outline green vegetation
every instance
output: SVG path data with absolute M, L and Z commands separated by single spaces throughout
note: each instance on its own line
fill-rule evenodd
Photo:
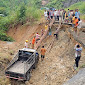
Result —
M 43 11 L 40 10 L 41 5 L 41 1 L 43 0 L 0 0 L 0 34 L 1 32 L 0 36 L 0 40 L 4 40 L 13 41 L 13 39 L 12 39 L 6 35 L 6 31 L 8 31 L 9 27 L 14 26 L 15 26 L 20 23 L 23 25 L 26 21 L 26 20 L 30 20 L 28 21 L 32 22 L 36 20 L 39 20 Z M 49 0 L 49 2 L 46 6 L 50 8 L 51 7 L 57 8 L 58 9 L 63 8 L 63 4 L 62 2 L 66 0 Z M 72 9 L 79 8 L 81 13 L 84 14 L 85 14 L 85 2 L 83 1 L 84 2 L 80 2 L 70 6 L 69 9 Z M 85 19 L 85 15 L 84 15 L 80 17 L 83 19 Z
M 47 5 L 47 7 L 50 7 L 48 8 L 53 7 L 58 9 L 63 8 L 63 3 L 61 2 L 66 0 L 50 0 L 50 1 Z
M 8 41 L 12 41 L 14 40 L 6 35 L 6 31 L 8 31 L 9 27 L 12 26 L 16 26 L 16 24 L 21 23 L 23 25 L 26 21 L 28 18 L 30 21 L 35 20 L 39 20 L 41 16 L 41 12 L 42 13 L 39 9 L 41 5 L 41 0 L 30 0 L 32 1 L 28 0 L 0 0 L 0 40 Z

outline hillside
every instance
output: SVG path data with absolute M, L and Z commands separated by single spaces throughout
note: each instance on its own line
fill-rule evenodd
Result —
M 69 9 L 67 8 L 74 10 L 78 7 L 79 10 L 81 14 L 81 19 L 83 19 L 84 21 L 85 17 L 85 1 L 81 1 L 81 2 L 76 3 L 72 5 L 65 9 Z
M 39 61 L 38 65 L 36 69 L 32 71 L 31 78 L 29 81 L 23 82 L 19 82 L 21 81 L 7 79 L 5 75 L 5 70 L 9 62 L 12 60 L 19 49 L 24 48 L 25 39 L 26 40 L 28 40 L 28 47 L 31 48 L 32 46 L 31 42 L 32 42 L 33 37 L 35 36 L 37 32 L 41 35 L 41 29 L 45 30 L 45 24 L 46 22 L 43 17 L 43 10 L 40 10 L 42 0 L 11 0 L 0 0 L 0 22 L 0 85 L 62 85 L 76 74 L 85 64 L 85 50 L 82 51 L 82 55 L 81 59 L 79 63 L 79 69 L 78 69 L 74 71 L 73 64 L 74 66 L 75 54 L 74 46 L 76 41 L 70 37 L 69 36 L 69 32 L 68 34 L 67 29 L 71 29 L 70 26 L 64 25 L 61 26 L 58 37 L 58 40 L 55 39 L 54 36 L 55 31 L 59 24 L 54 24 L 52 27 L 52 36 L 49 37 L 48 34 L 42 42 L 37 50 L 39 54 Z M 43 4 L 46 4 L 44 5 L 50 8 L 50 7 L 61 8 L 68 7 L 68 8 L 64 8 L 67 10 L 69 8 L 70 9 L 74 9 L 78 7 L 79 7 L 81 13 L 84 14 L 85 14 L 85 1 L 83 0 L 43 0 L 48 2 Z M 44 45 L 46 49 L 46 53 L 44 61 L 41 61 L 41 57 L 40 50 L 43 45 Z M 84 16 L 83 20 L 85 18 Z M 84 2 L 79 2 L 82 1 Z M 12 41 L 14 42 L 9 42 Z M 67 6 L 71 6 L 69 7 Z M 76 3 L 77 2 L 79 3 Z
M 70 38 L 69 38 L 67 33 L 65 29 L 68 28 L 66 29 L 70 28 L 67 26 L 63 26 L 59 33 L 59 37 L 58 40 L 54 40 L 53 33 L 54 35 L 55 30 L 55 27 L 52 27 L 52 37 L 47 36 L 43 41 L 40 46 L 38 50 L 39 54 L 40 53 L 40 49 L 43 44 L 47 50 L 45 59 L 41 63 L 41 57 L 39 60 L 38 67 L 34 70 L 32 72 L 30 81 L 26 82 L 26 84 L 22 82 L 14 81 L 10 81 L 5 78 L 4 73 L 4 67 L 5 69 L 9 61 L 10 60 L 12 59 L 14 55 L 18 50 L 19 49 L 24 47 L 24 42 L 27 38 L 29 41 L 29 45 L 30 49 L 31 47 L 30 43 L 33 37 L 36 33 L 37 32 L 41 33 L 41 28 L 45 29 L 44 28 L 45 23 L 44 25 L 42 22 L 39 26 L 39 24 L 37 25 L 32 26 L 34 27 L 28 26 L 24 26 L 18 25 L 18 26 L 14 28 L 10 28 L 8 32 L 6 33 L 15 39 L 17 41 L 12 43 L 8 42 L 1 42 L 0 45 L 0 56 L 1 56 L 0 60 L 1 64 L 0 63 L 1 67 L 0 72 L 1 73 L 3 74 L 0 74 L 1 78 L 0 76 L 0 84 L 4 85 L 5 84 L 10 84 L 11 82 L 11 85 L 50 85 L 48 84 L 53 85 L 61 85 L 68 80 L 75 74 L 78 72 L 73 70 L 74 60 L 74 44 Z M 80 63 L 80 67 L 81 66 L 84 64 L 85 56 L 85 52 L 83 49 L 82 56 Z M 51 50 L 49 45 L 53 42 L 53 40 L 55 41 L 54 42 L 51 48 Z M 59 25 L 55 25 L 56 27 Z
M 49 2 L 46 4 L 47 7 L 54 7 L 54 8 L 60 9 L 60 8 L 66 8 L 76 3 L 81 2 L 81 1 L 85 1 L 85 0 L 49 0 Z M 48 0 L 47 0 L 48 1 Z
M 15 0 L 10 0 L 12 1 L 8 0 L 0 0 L 0 40 L 7 41 L 13 41 L 13 39 L 9 37 L 6 33 L 9 29 L 10 27 L 14 27 L 19 24 L 23 25 L 24 24 L 28 22 L 33 22 L 39 20 L 42 14 L 42 12 L 43 11 L 39 10 L 41 0 L 40 1 L 38 0 L 34 1 L 34 0 L 29 1 L 31 0 L 17 0 L 19 1 Z
M 74 4 L 76 5 L 71 6 L 71 9 L 73 9 L 77 7 L 78 6 L 82 14 L 83 12 L 84 14 L 85 9 L 84 4 L 85 6 L 85 0 L 35 0 L 37 1 L 33 0 L 29 1 L 31 0 L 17 0 L 19 1 L 15 0 L 10 0 L 12 1 L 8 0 L 4 1 L 6 0 L 0 0 L 1 4 L 0 2 L 0 40 L 7 41 L 14 41 L 14 39 L 13 39 L 6 34 L 6 31 L 11 27 L 13 27 L 19 24 L 23 24 L 22 25 L 27 23 L 28 24 L 27 22 L 35 22 L 33 21 L 37 22 L 35 21 L 40 20 L 41 16 L 43 13 L 44 12 L 40 10 L 40 6 L 41 7 L 43 6 L 41 5 L 43 1 L 45 5 L 43 5 L 44 6 L 46 6 L 50 8 L 50 7 L 54 7 L 58 9 L 63 8 L 69 7 L 70 5 Z M 84 19 L 84 16 L 82 16 L 82 19 Z M 84 2 L 79 2 L 82 1 Z M 81 5 L 82 3 L 82 7 Z

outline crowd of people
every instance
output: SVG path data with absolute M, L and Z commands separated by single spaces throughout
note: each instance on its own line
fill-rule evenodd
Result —
M 44 12 L 45 20 L 53 19 L 54 16 L 55 20 L 59 20 L 58 21 L 60 20 L 68 22 L 72 22 L 72 20 L 73 16 L 77 17 L 79 20 L 80 16 L 80 13 L 78 9 L 72 10 L 67 9 L 69 10 L 67 11 L 63 10 L 65 9 L 59 9 L 61 10 L 57 9 L 59 10 L 54 9 L 56 10 L 45 10 Z
M 48 10 L 46 11 L 45 9 L 44 14 L 44 16 L 46 21 L 52 21 L 53 17 L 55 20 L 56 22 L 56 20 L 62 22 L 60 23 L 64 22 L 69 23 L 69 22 L 72 23 L 72 27 L 73 27 L 72 31 L 73 31 L 78 34 L 76 35 L 79 36 L 79 31 L 81 27 L 82 21 L 80 19 L 80 13 L 78 9 L 77 8 L 74 12 L 74 10 L 69 10 L 68 8 L 68 11 L 63 10 L 65 9 L 58 10 L 54 9 L 56 10 Z M 50 37 L 52 34 L 52 30 L 50 25 L 48 25 L 50 24 L 46 22 L 44 29 L 41 29 L 41 33 L 40 36 L 37 32 L 35 35 L 32 40 L 32 44 L 31 42 L 32 46 L 32 48 L 33 50 L 35 46 L 35 42 L 37 44 L 40 39 L 40 37 L 42 37 L 45 31 L 46 33 L 47 29 L 49 33 L 48 34 Z M 78 43 L 74 46 L 76 47 L 74 48 L 76 52 L 75 53 L 75 64 L 76 68 L 78 68 L 78 64 L 81 56 L 81 53 L 82 49 Z M 45 56 L 46 50 L 44 47 L 43 45 L 40 51 L 41 53 L 41 60 L 42 62 Z M 54 35 L 54 39 L 55 37 L 58 41 L 58 37 L 59 29 L 61 27 L 56 27 L 56 28 Z M 28 40 L 26 40 L 25 43 L 25 48 L 28 48 Z M 60 26 L 59 24 L 58 26 Z
M 76 34 L 77 32 L 77 38 L 79 35 L 79 31 L 81 27 L 82 23 L 82 20 L 80 20 L 80 13 L 78 9 L 72 10 L 67 9 L 69 10 L 67 11 L 66 11 L 63 9 L 58 10 L 54 9 L 56 10 L 46 10 L 48 11 L 45 10 L 44 12 L 45 20 L 52 20 L 54 17 L 55 21 L 58 21 L 62 23 L 62 22 L 71 23 L 72 23 L 72 24 L 73 29 L 72 29 Z

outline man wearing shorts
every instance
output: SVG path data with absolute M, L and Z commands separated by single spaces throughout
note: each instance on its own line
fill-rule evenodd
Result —
M 45 56 L 46 48 L 45 50 L 44 46 L 42 46 L 41 51 L 41 60 L 42 62 Z

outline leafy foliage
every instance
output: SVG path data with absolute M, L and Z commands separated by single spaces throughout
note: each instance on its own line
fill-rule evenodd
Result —
M 15 41 L 10 37 L 5 34 L 7 33 L 5 33 L 2 31 L 0 31 L 0 40 L 7 41 Z
M 40 11 L 41 12 L 40 10 L 39 12 L 39 8 L 41 5 L 41 0 L 30 0 L 32 1 L 28 0 L 0 0 L 0 31 L 1 29 L 0 33 L 1 35 L 0 36 L 0 40 L 8 40 L 12 38 L 7 37 L 6 33 L 5 33 L 9 28 L 9 26 L 13 24 L 16 25 L 18 23 L 20 23 L 25 22 L 26 18 L 28 18 L 33 19 L 33 18 L 37 20 L 39 20 L 39 19 L 41 15 Z
M 58 9 L 63 8 L 63 3 L 61 2 L 65 0 L 50 0 L 50 1 L 47 5 L 47 7 L 50 7 L 48 8 L 53 7 Z

